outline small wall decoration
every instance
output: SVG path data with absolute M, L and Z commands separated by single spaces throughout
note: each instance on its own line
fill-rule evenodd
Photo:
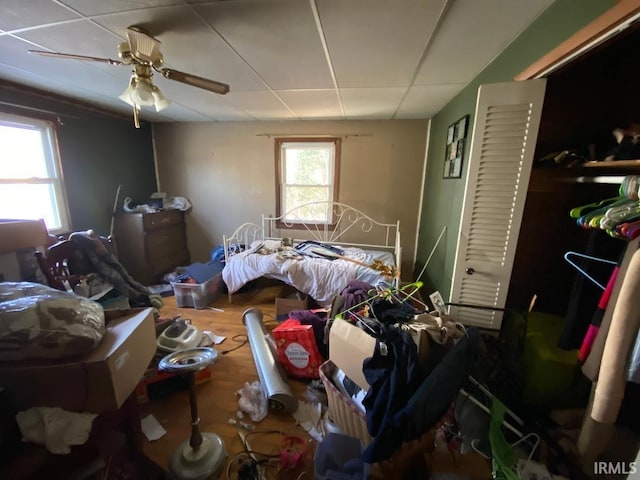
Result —
M 464 155 L 465 143 L 469 120 L 469 115 L 466 115 L 450 125 L 447 130 L 447 140 L 446 145 L 443 178 L 461 178 L 462 166 Z

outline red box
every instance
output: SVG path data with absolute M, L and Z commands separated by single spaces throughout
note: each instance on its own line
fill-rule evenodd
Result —
M 318 350 L 315 339 L 312 325 L 301 325 L 298 320 L 288 319 L 273 330 L 273 334 L 277 349 L 278 357 L 286 372 L 290 375 L 295 377 L 310 378 L 319 378 L 318 369 L 323 360 Z

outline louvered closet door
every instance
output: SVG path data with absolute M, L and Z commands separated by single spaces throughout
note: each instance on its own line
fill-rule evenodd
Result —
M 505 305 L 531 169 L 543 102 L 546 79 L 484 85 L 479 88 L 460 229 L 453 275 L 450 302 L 497 307 L 501 308 Z M 502 321 L 502 312 L 486 310 L 452 307 L 451 311 L 455 319 L 465 324 L 499 329 Z

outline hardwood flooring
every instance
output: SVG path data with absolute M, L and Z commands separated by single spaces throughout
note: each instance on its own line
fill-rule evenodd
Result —
M 227 462 L 244 449 L 238 433 L 239 427 L 229 423 L 229 419 L 235 419 L 238 408 L 238 396 L 236 392 L 246 383 L 259 379 L 249 343 L 221 356 L 210 368 L 211 379 L 197 386 L 197 400 L 201 431 L 216 433 L 223 439 L 228 453 Z M 247 333 L 242 321 L 242 312 L 251 307 L 259 308 L 263 313 L 265 326 L 271 330 L 275 325 L 275 299 L 281 287 L 270 285 L 258 286 L 241 293 L 234 294 L 232 305 L 228 302 L 226 294 L 220 296 L 209 305 L 221 310 L 178 308 L 174 297 L 165 297 L 160 317 L 173 317 L 179 314 L 201 330 L 208 330 L 227 339 L 215 347 L 219 353 L 241 345 L 232 339 L 238 335 L 237 340 L 242 341 Z M 161 395 L 153 395 L 154 389 L 150 387 L 151 401 L 140 405 L 141 417 L 152 413 L 167 432 L 164 436 L 157 440 L 150 442 L 145 439 L 144 450 L 148 457 L 168 471 L 171 457 L 181 443 L 190 437 L 190 403 L 186 387 L 168 391 Z M 297 426 L 292 415 L 270 411 L 265 419 L 255 425 L 255 432 L 274 431 L 302 437 L 307 440 L 307 452 L 298 468 L 287 471 L 278 471 L 277 465 L 266 469 L 267 478 L 295 478 L 313 479 L 313 456 L 316 442 L 311 439 L 303 428 Z M 282 437 L 280 433 L 253 433 L 248 438 L 251 449 L 269 454 L 279 455 Z M 308 381 L 289 379 L 289 384 L 296 398 L 303 400 Z M 231 478 L 235 479 L 238 465 L 236 460 L 231 466 Z M 227 478 L 224 469 L 219 478 Z M 244 420 L 251 423 L 247 415 Z

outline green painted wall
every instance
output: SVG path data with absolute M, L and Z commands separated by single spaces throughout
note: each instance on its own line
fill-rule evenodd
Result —
M 414 279 L 420 273 L 442 230 L 446 226 L 447 230 L 420 279 L 424 282 L 427 293 L 437 289 L 448 300 L 451 283 L 468 163 L 463 164 L 462 178 L 458 179 L 442 179 L 442 172 L 445 150 L 446 133 L 448 126 L 466 114 L 470 115 L 471 123 L 468 132 L 472 132 L 478 86 L 484 84 L 511 81 L 515 76 L 567 38 L 614 5 L 614 0 L 558 0 L 541 15 L 458 95 L 432 119 L 422 213 L 419 229 L 418 249 Z M 468 159 L 470 142 L 466 143 L 465 155 Z

